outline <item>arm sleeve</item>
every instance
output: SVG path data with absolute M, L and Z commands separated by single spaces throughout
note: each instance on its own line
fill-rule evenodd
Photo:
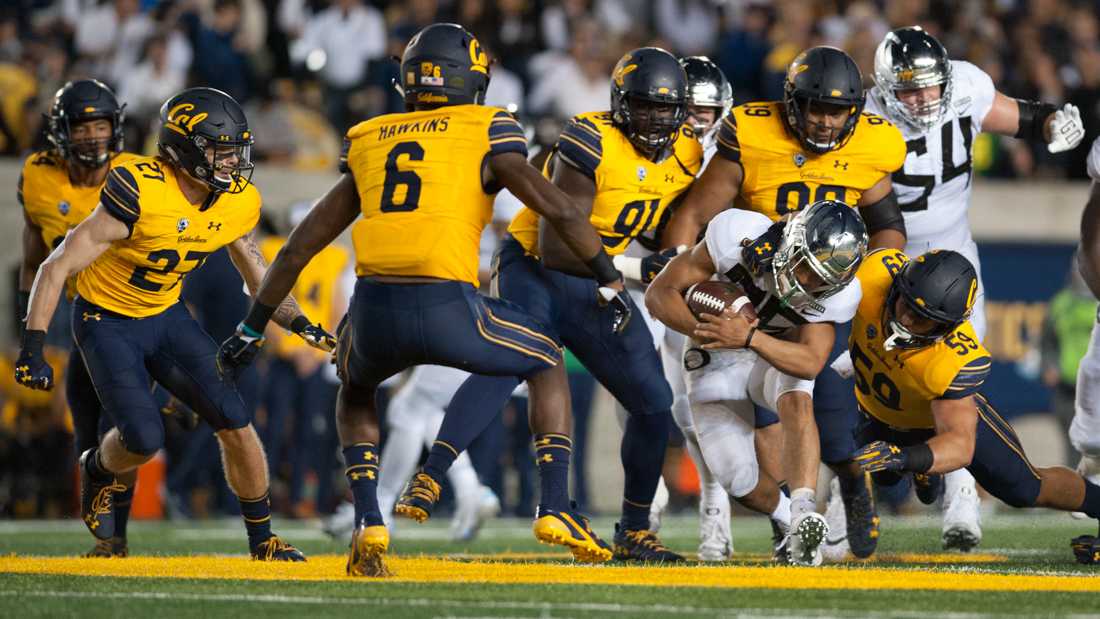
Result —
M 579 170 L 590 178 L 595 179 L 595 172 L 602 159 L 602 137 L 598 128 L 588 120 L 583 118 L 573 118 L 563 130 L 557 144 L 558 155 L 566 162 Z
M 716 150 L 717 154 L 730 161 L 735 162 L 740 162 L 741 158 L 741 152 L 740 145 L 737 134 L 737 128 L 736 119 L 732 110 L 722 121 L 716 137 Z
M 101 193 L 100 202 L 111 215 L 126 224 L 132 235 L 133 227 L 140 215 L 139 193 L 137 181 L 130 171 L 123 167 L 115 167 L 109 173 Z
M 343 140 L 340 154 L 338 162 L 338 171 L 341 173 L 350 173 L 351 171 L 348 165 L 348 156 L 352 143 L 349 137 L 345 136 Z
M 977 393 L 991 371 L 991 357 L 983 356 L 972 360 L 962 368 L 961 368 L 940 399 L 960 399 Z
M 490 150 L 490 155 L 496 155 L 504 153 L 518 153 L 527 158 L 527 140 L 521 125 L 512 115 L 504 111 L 500 111 L 495 114 L 490 123 L 488 131 Z

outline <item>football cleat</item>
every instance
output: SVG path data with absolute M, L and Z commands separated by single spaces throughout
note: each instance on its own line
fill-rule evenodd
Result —
M 1100 485 L 1100 457 L 1087 455 L 1082 456 L 1076 468 L 1076 472 L 1093 484 Z M 1071 512 L 1071 516 L 1076 519 L 1084 520 L 1090 518 L 1086 513 L 1076 512 Z
M 82 555 L 83 558 L 109 558 L 113 556 L 113 549 L 112 540 L 97 540 L 95 545 L 93 548 Z
M 96 448 L 92 447 L 85 451 L 80 457 L 81 491 L 81 513 L 82 519 L 89 530 L 97 540 L 110 541 L 114 533 L 114 517 L 112 497 L 114 492 L 124 492 L 125 487 L 117 483 L 113 477 L 100 479 L 96 479 L 89 471 L 90 460 L 95 457 Z
M 362 577 L 387 577 L 392 575 L 384 562 L 384 557 L 388 549 L 389 535 L 387 528 L 381 525 L 373 526 L 360 526 L 353 532 L 346 570 L 347 576 Z
M 544 544 L 561 545 L 569 548 L 576 561 L 588 563 L 601 563 L 610 560 L 613 554 L 610 546 L 596 535 L 586 517 L 575 511 L 558 511 L 539 506 L 537 516 L 532 528 L 535 538 Z
M 500 500 L 490 488 L 482 485 L 478 487 L 477 496 L 467 497 L 463 500 L 458 502 L 451 524 L 451 536 L 453 541 L 469 541 L 475 539 L 484 522 L 495 517 L 501 513 L 501 507 Z
M 306 557 L 297 549 L 277 536 L 273 534 L 271 537 L 251 548 L 250 552 L 253 560 L 262 561 L 275 561 L 302 562 L 306 561 Z
M 828 562 L 839 562 L 847 560 L 851 555 L 847 535 L 847 521 L 840 489 L 839 478 L 834 477 L 830 483 L 830 494 L 825 514 L 825 518 L 829 528 L 829 532 L 822 547 L 823 559 Z
M 853 491 L 849 493 L 843 493 L 844 484 L 839 484 L 842 491 L 841 496 L 845 512 L 848 544 L 853 555 L 857 558 L 866 558 L 872 555 L 876 549 L 879 536 L 879 526 L 880 520 L 877 514 L 873 495 L 871 489 L 871 478 L 869 473 L 862 473 L 862 483 L 853 484 Z
M 956 550 L 967 552 L 979 545 L 982 537 L 980 522 L 980 501 L 974 487 L 970 485 L 963 485 L 950 496 L 945 498 L 942 535 L 943 549 L 948 550 Z
M 640 561 L 650 563 L 666 562 L 670 563 L 686 561 L 684 557 L 672 551 L 665 546 L 654 533 L 648 530 L 627 530 L 622 528 L 620 524 L 616 522 L 614 538 L 614 555 L 616 559 Z
M 427 474 L 420 471 L 410 480 L 396 504 L 394 512 L 399 515 L 412 519 L 418 522 L 423 522 L 430 518 L 431 512 L 435 504 L 440 499 L 441 488 L 440 484 Z
M 654 497 L 650 505 L 649 522 L 650 531 L 656 533 L 660 530 L 662 516 L 669 503 L 669 492 L 662 476 L 658 484 Z
M 769 519 L 772 530 L 773 561 L 779 564 L 789 564 L 789 559 L 787 550 L 789 526 L 789 523 L 780 523 L 773 519 Z
M 828 525 L 824 517 L 816 512 L 805 512 L 794 518 L 786 545 L 789 561 L 792 565 L 807 566 L 818 566 L 822 564 L 823 558 L 821 547 L 829 531 Z
M 700 519 L 700 543 L 698 549 L 698 560 L 708 562 L 717 562 L 731 560 L 733 553 L 733 547 L 731 538 L 729 506 L 728 502 L 719 502 L 719 507 L 708 508 L 701 510 Z
M 922 504 L 929 505 L 933 504 L 939 497 L 943 490 L 944 484 L 944 480 L 943 475 L 931 474 L 913 473 L 913 479 L 916 495 Z

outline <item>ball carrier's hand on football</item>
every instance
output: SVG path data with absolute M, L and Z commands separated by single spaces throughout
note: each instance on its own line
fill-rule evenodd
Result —
M 720 315 L 702 314 L 693 334 L 694 337 L 702 342 L 701 348 L 710 350 L 715 349 L 738 349 L 750 347 L 759 325 L 759 319 L 749 319 L 733 305 L 725 309 Z

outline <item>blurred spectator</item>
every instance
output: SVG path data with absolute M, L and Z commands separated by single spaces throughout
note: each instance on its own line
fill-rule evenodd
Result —
M 574 34 L 573 45 L 569 55 L 563 56 L 555 52 L 547 52 L 532 62 L 532 72 L 537 75 L 529 96 L 528 103 L 533 113 L 550 115 L 560 119 L 567 119 L 575 115 L 587 112 L 610 109 L 610 74 L 613 64 L 597 26 L 594 22 L 586 21 L 579 24 Z
M 192 69 L 199 83 L 224 91 L 242 103 L 247 101 L 251 93 L 251 70 L 246 51 L 244 39 L 240 37 L 242 17 L 241 0 L 215 0 L 212 17 L 206 23 L 197 12 L 191 11 L 184 14 L 183 19 L 194 49 L 199 51 L 194 58 Z
M 716 61 L 731 82 L 736 102 L 740 103 L 762 99 L 762 69 L 764 61 L 770 50 L 767 34 L 772 20 L 770 5 L 759 2 L 752 2 L 741 12 L 728 12 L 726 20 L 726 29 L 719 41 Z
M 1100 42 L 1093 40 L 1092 42 L 1079 44 L 1074 52 L 1075 68 L 1079 76 L 1079 83 L 1068 95 L 1067 100 L 1079 108 L 1086 134 L 1081 146 L 1067 153 L 1068 163 L 1068 172 L 1070 177 L 1083 179 L 1087 177 L 1085 162 L 1089 151 L 1089 146 L 1100 133 Z
M 87 61 L 86 73 L 103 78 L 108 84 L 117 86 L 134 68 L 137 64 L 146 39 L 153 34 L 154 24 L 148 15 L 141 13 L 139 0 L 115 0 L 81 12 L 77 17 L 74 43 L 76 52 Z
M 126 114 L 141 130 L 143 137 L 157 118 L 160 107 L 167 99 L 184 88 L 186 79 L 185 73 L 173 67 L 168 63 L 167 47 L 167 38 L 161 34 L 148 39 L 141 63 L 122 80 L 119 89 L 119 99 L 126 104 Z M 132 143 L 139 144 L 145 141 L 140 136 Z
M 358 119 L 351 118 L 348 98 L 364 83 L 368 61 L 379 58 L 386 49 L 386 27 L 381 13 L 373 7 L 364 5 L 361 0 L 335 0 L 330 7 L 310 19 L 306 24 L 300 39 L 291 44 L 291 59 L 304 64 L 309 71 L 318 72 L 325 87 L 325 101 L 328 119 L 341 135 Z
M 712 50 L 717 40 L 719 21 L 717 7 L 709 0 L 656 0 L 654 9 L 657 34 L 671 44 L 671 51 L 678 56 L 705 55 Z

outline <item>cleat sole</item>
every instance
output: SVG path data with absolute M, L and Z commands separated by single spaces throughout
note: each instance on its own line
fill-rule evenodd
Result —
M 957 550 L 963 552 L 969 552 L 980 544 L 980 539 L 971 532 L 965 529 L 959 528 L 955 528 L 944 532 L 942 537 L 943 547 L 946 550 Z
M 575 560 L 579 562 L 590 563 L 602 563 L 612 559 L 612 552 L 593 543 L 575 539 L 570 535 L 553 528 L 545 527 L 534 530 L 535 538 L 541 543 L 549 545 L 566 546 L 571 552 Z
M 409 505 L 398 504 L 394 510 L 395 514 L 411 519 L 419 523 L 422 523 L 429 519 L 430 515 L 427 511 L 421 508 Z

